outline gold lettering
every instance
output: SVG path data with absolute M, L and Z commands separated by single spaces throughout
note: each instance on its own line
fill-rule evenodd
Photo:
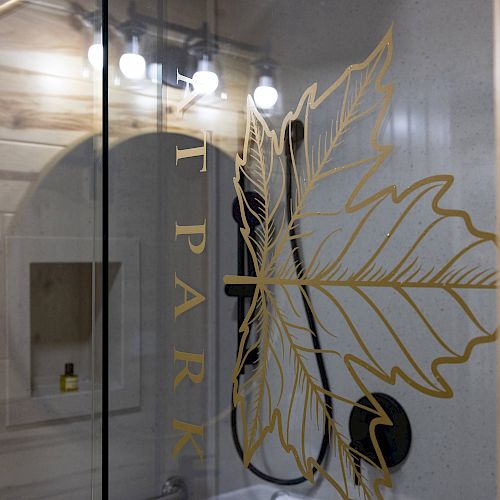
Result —
M 176 457 L 179 453 L 186 445 L 190 441 L 202 463 L 203 461 L 203 450 L 195 439 L 193 435 L 199 436 L 203 438 L 204 431 L 203 426 L 194 425 L 174 419 L 173 423 L 173 427 L 175 430 L 179 430 L 184 433 L 178 441 L 175 446 L 172 452 L 173 457 Z
M 202 241 L 197 245 L 193 243 L 190 236 L 188 238 L 189 246 L 191 250 L 194 254 L 200 254 L 204 252 L 206 241 L 206 218 L 202 225 L 197 225 L 181 226 L 176 223 L 175 234 L 175 240 L 177 240 L 177 236 L 182 235 L 195 235 L 199 234 L 202 235 Z
M 199 92 L 190 90 L 190 86 L 194 88 L 194 83 L 193 79 L 185 76 L 180 73 L 177 68 L 177 84 L 180 81 L 186 83 L 185 94 L 184 98 L 177 106 L 177 113 L 182 113 L 186 109 L 190 107 L 194 102 L 201 94 Z
M 204 377 L 204 351 L 200 354 L 177 351 L 174 345 L 174 364 L 178 361 L 183 361 L 185 364 L 183 368 L 176 376 L 174 382 L 174 391 L 183 379 L 187 376 L 193 383 L 197 384 L 201 383 Z M 195 373 L 190 370 L 189 366 L 191 363 L 201 365 L 198 373 Z
M 179 160 L 186 158 L 190 158 L 198 156 L 203 156 L 203 164 L 202 168 L 199 172 L 206 172 L 206 151 L 207 133 L 205 130 L 203 133 L 203 146 L 196 147 L 183 149 L 179 149 L 176 145 L 176 167 L 178 164 Z
M 205 297 L 184 282 L 175 274 L 175 289 L 179 284 L 184 290 L 184 301 L 182 304 L 175 306 L 174 315 L 175 319 L 189 310 L 203 302 L 205 299 Z M 188 300 L 188 294 L 189 294 L 193 297 Z

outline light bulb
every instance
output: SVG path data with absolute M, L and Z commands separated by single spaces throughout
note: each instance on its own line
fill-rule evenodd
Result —
M 193 76 L 193 85 L 195 92 L 202 94 L 212 94 L 217 88 L 219 84 L 219 80 L 218 76 L 214 70 L 215 68 L 213 62 L 209 60 L 207 56 L 205 56 L 198 62 L 198 66 L 197 70 Z
M 254 92 L 254 100 L 258 108 L 267 110 L 273 108 L 278 100 L 278 92 L 274 86 L 274 83 L 272 77 L 264 75 L 259 78 L 259 83 L 257 87 Z
M 87 55 L 90 63 L 94 70 L 102 70 L 103 66 L 103 56 L 102 33 L 102 27 L 93 32 L 93 44 L 89 47 Z
M 126 78 L 133 80 L 138 80 L 144 78 L 145 74 L 146 67 L 146 63 L 144 57 L 139 54 L 129 53 L 124 53 L 120 58 L 119 62 L 119 66 L 121 71 Z
M 197 71 L 193 76 L 193 85 L 196 92 L 203 94 L 211 94 L 217 89 L 219 82 L 218 76 L 215 72 L 207 71 Z
M 88 59 L 92 67 L 96 70 L 101 70 L 103 66 L 103 45 L 99 43 L 95 43 L 89 47 L 88 52 Z
M 146 62 L 143 56 L 139 54 L 139 42 L 137 36 L 133 36 L 127 47 L 127 52 L 120 57 L 119 66 L 121 71 L 126 78 L 133 80 L 144 79 L 146 72 Z

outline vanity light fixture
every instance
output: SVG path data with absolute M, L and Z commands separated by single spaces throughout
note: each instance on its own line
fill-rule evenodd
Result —
M 218 46 L 210 37 L 207 23 L 204 23 L 193 38 L 198 39 L 193 43 L 188 43 L 188 53 L 196 58 L 197 62 L 196 71 L 192 77 L 194 90 L 200 94 L 209 95 L 214 93 L 219 86 L 219 77 L 214 59 L 214 55 L 218 50 Z
M 73 2 L 72 6 L 74 18 L 86 29 L 90 31 L 89 40 L 91 43 L 87 51 L 87 57 L 91 67 L 97 71 L 101 71 L 103 67 L 103 56 L 102 33 L 102 13 L 100 10 L 88 11 L 84 10 L 79 4 Z M 88 77 L 89 75 L 89 70 L 88 66 L 84 66 L 82 73 L 83 76 Z
M 120 70 L 125 77 L 131 80 L 139 80 L 144 78 L 146 73 L 146 62 L 144 57 L 140 54 L 139 35 L 137 34 L 131 34 L 127 43 L 126 51 L 120 56 L 119 65 Z
M 257 107 L 263 110 L 271 110 L 277 103 L 279 95 L 276 86 L 274 75 L 276 64 L 271 58 L 264 58 L 256 62 L 255 65 L 258 71 L 258 82 L 253 94 L 254 100 Z
M 89 47 L 88 52 L 88 59 L 92 67 L 96 70 L 102 70 L 103 66 L 103 56 L 102 33 L 102 27 L 100 29 L 94 32 L 93 44 Z
M 147 30 L 147 26 L 137 18 L 137 14 L 135 6 L 135 2 L 131 1 L 128 9 L 130 18 L 119 26 L 119 31 L 124 35 L 126 42 L 126 47 L 125 51 L 121 56 L 119 60 L 119 67 L 122 74 L 130 80 L 141 80 L 145 78 L 146 74 L 146 61 L 140 50 L 140 39 Z
M 204 54 L 198 61 L 197 70 L 193 76 L 193 85 L 196 92 L 207 95 L 215 92 L 219 85 L 219 78 L 216 72 L 214 63 L 208 54 Z

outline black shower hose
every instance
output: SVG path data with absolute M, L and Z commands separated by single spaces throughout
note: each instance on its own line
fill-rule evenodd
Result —
M 333 410 L 330 387 L 320 343 L 316 322 L 310 306 L 311 301 L 308 286 L 302 285 L 303 294 L 301 294 L 309 328 L 312 333 L 312 342 L 315 352 L 315 357 L 322 385 L 325 391 L 324 398 L 326 410 L 331 415 L 325 415 L 323 433 L 321 445 L 316 461 L 320 466 L 326 458 L 329 448 L 329 420 L 333 415 Z M 297 150 L 297 144 L 303 140 L 303 124 L 296 120 L 291 123 L 287 137 L 290 147 L 287 152 L 287 178 L 286 183 L 287 215 L 289 223 L 291 216 L 292 176 L 292 161 L 291 157 L 292 143 Z M 288 479 L 277 478 L 263 472 L 250 462 L 247 467 L 253 474 L 266 481 L 279 485 L 287 486 L 300 484 L 308 480 L 304 476 Z M 299 277 L 304 260 L 299 243 L 295 237 L 296 233 L 294 226 L 289 232 L 296 273 Z M 231 428 L 234 445 L 239 456 L 243 462 L 244 455 L 239 439 L 237 425 L 237 409 L 233 404 L 231 412 Z M 313 468 L 313 475 L 317 470 Z M 240 377 L 239 373 L 238 382 Z

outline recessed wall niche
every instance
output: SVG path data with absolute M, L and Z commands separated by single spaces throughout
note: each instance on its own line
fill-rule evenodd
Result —
M 93 290 L 99 290 L 100 263 L 93 263 L 94 241 L 85 238 L 35 237 L 6 237 L 6 322 L 8 339 L 7 416 L 6 425 L 11 426 L 89 415 L 92 408 L 92 358 L 95 366 L 94 405 L 98 413 L 101 395 L 100 380 L 101 350 L 102 338 L 100 329 L 102 297 L 93 297 Z M 111 411 L 140 407 L 140 286 L 139 245 L 138 239 L 118 238 L 109 240 L 109 301 L 110 349 L 109 366 L 114 366 L 110 373 L 109 407 Z M 64 371 L 64 363 L 73 363 L 79 382 L 79 390 L 75 392 L 60 392 L 59 377 Z
M 31 390 L 33 396 L 59 393 L 59 375 L 64 372 L 65 363 L 72 363 L 78 378 L 79 391 L 91 390 L 92 372 L 92 337 L 93 327 L 92 312 L 93 301 L 98 308 L 101 300 L 94 300 L 93 291 L 93 264 L 89 262 L 35 262 L 30 264 L 30 322 L 31 344 Z M 117 299 L 112 301 L 111 320 L 121 317 L 121 288 L 113 288 L 121 267 L 120 263 L 109 263 L 109 294 Z M 117 380 L 110 380 L 116 384 Z

